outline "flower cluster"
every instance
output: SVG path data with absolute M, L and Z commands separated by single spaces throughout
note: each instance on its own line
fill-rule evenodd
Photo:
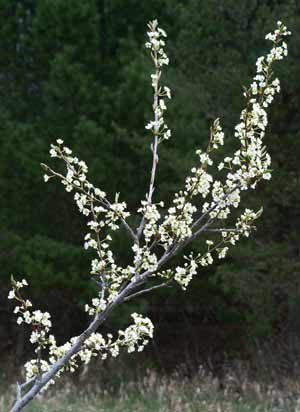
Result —
M 173 244 L 175 239 L 178 240 L 182 240 L 192 235 L 192 230 L 193 216 L 197 209 L 191 202 L 187 200 L 187 193 L 181 191 L 175 194 L 175 197 L 173 201 L 173 206 L 168 209 L 168 212 L 158 230 L 160 239 L 160 242 L 165 249 Z
M 119 345 L 128 347 L 128 352 L 134 352 L 135 350 L 142 351 L 144 347 L 148 342 L 148 339 L 153 337 L 153 333 L 154 327 L 150 319 L 149 318 L 145 318 L 140 315 L 134 312 L 131 316 L 135 322 L 124 331 L 119 331 L 119 336 L 118 341 Z
M 157 267 L 157 258 L 156 254 L 152 253 L 151 252 L 147 246 L 147 245 L 140 247 L 136 244 L 134 245 L 133 245 L 132 249 L 134 253 L 134 257 L 135 271 L 138 272 L 142 270 L 146 271 L 148 270 L 152 271 L 156 271 Z
M 36 351 L 45 347 L 54 340 L 53 335 L 48 335 L 52 325 L 50 313 L 46 312 L 43 312 L 39 310 L 32 310 L 32 304 L 30 300 L 23 298 L 20 291 L 23 287 L 28 286 L 27 280 L 23 279 L 20 281 L 15 281 L 12 276 L 12 289 L 8 295 L 8 299 L 14 299 L 17 303 L 14 309 L 14 312 L 17 316 L 17 323 L 20 324 L 24 323 L 32 326 L 32 331 L 30 337 L 30 341 L 32 344 L 36 344 L 37 348 Z
M 241 191 L 254 188 L 260 179 L 270 179 L 270 158 L 262 142 L 268 121 L 266 109 L 272 101 L 275 93 L 280 92 L 279 79 L 272 79 L 272 64 L 287 54 L 286 43 L 282 41 L 283 37 L 290 34 L 282 23 L 278 21 L 276 31 L 268 36 L 273 42 L 273 47 L 266 57 L 259 58 L 257 62 L 257 73 L 250 87 L 245 93 L 247 101 L 246 107 L 241 114 L 241 121 L 235 128 L 235 135 L 240 141 L 240 149 L 236 151 L 232 157 L 227 156 L 218 165 L 218 171 L 227 170 L 227 173 L 223 181 L 215 179 L 207 169 L 213 165 L 212 153 L 224 144 L 224 135 L 218 118 L 214 123 L 211 130 L 208 146 L 205 151 L 199 149 L 195 152 L 199 158 L 199 166 L 191 168 L 192 175 L 187 177 L 184 190 L 177 192 L 171 205 L 160 224 L 161 215 L 156 205 L 145 201 L 139 211 L 143 213 L 145 221 L 143 233 L 146 245 L 160 245 L 167 251 L 174 247 L 174 244 L 182 242 L 193 237 L 199 222 L 210 223 L 216 219 L 224 221 L 230 216 L 231 208 L 238 208 L 241 200 Z M 156 256 L 143 247 L 134 246 L 135 262 L 140 262 L 142 255 L 151 257 L 147 267 L 150 271 L 155 269 Z M 198 209 L 192 200 L 199 195 L 204 199 L 211 197 L 211 201 L 206 201 L 202 206 L 202 217 L 195 218 Z M 225 232 L 227 237 L 226 241 L 232 244 L 236 242 L 241 234 L 240 229 L 236 229 L 233 233 Z M 212 263 L 213 259 L 211 253 L 207 253 L 199 258 L 199 265 L 205 266 Z M 222 259 L 227 255 L 228 246 L 218 247 L 218 258 Z M 149 38 L 160 39 L 160 32 L 155 21 L 153 28 L 154 35 Z M 152 76 L 155 102 L 155 81 L 160 78 L 160 72 L 158 76 Z M 157 50 L 165 44 L 159 44 L 154 41 L 153 49 Z M 180 279 L 178 273 L 182 273 L 183 269 L 178 267 L 176 279 Z M 154 121 L 147 128 L 154 129 Z M 146 270 L 147 258 L 146 263 L 140 267 Z M 205 215 L 208 219 L 203 222 Z M 152 48 L 150 42 L 147 47 Z
M 153 336 L 154 327 L 150 319 L 142 316 L 134 312 L 131 316 L 134 322 L 123 331 L 119 329 L 117 338 L 113 340 L 113 335 L 109 334 L 105 337 L 100 333 L 95 332 L 85 339 L 79 351 L 71 357 L 69 361 L 57 372 L 57 378 L 65 371 L 74 372 L 81 362 L 88 364 L 92 358 L 100 356 L 103 360 L 107 358 L 108 354 L 114 357 L 118 356 L 121 347 L 125 347 L 129 353 L 136 351 L 142 351 L 144 347 Z M 77 342 L 80 337 L 74 337 L 63 345 L 57 346 L 54 338 L 49 346 L 49 356 L 48 360 L 40 359 L 32 359 L 25 364 L 26 381 L 36 377 L 40 373 L 46 372 Z M 54 380 L 50 380 L 44 388 L 45 390 L 49 385 L 54 384 Z
M 83 215 L 92 217 L 88 224 L 93 231 L 100 231 L 102 227 L 107 225 L 111 230 L 115 230 L 119 228 L 118 222 L 124 220 L 129 216 L 129 212 L 126 210 L 127 206 L 125 202 L 118 202 L 118 197 L 117 195 L 114 203 L 110 203 L 105 192 L 95 187 L 88 181 L 87 176 L 88 168 L 85 162 L 72 155 L 72 150 L 63 144 L 63 140 L 57 138 L 56 145 L 51 144 L 50 156 L 62 159 L 65 163 L 66 167 L 66 171 L 65 175 L 56 172 L 46 165 L 42 165 L 48 173 L 43 176 L 46 183 L 52 178 L 56 177 L 60 178 L 62 183 L 68 192 L 74 191 L 74 198 L 79 210 Z
M 20 291 L 23 287 L 28 285 L 27 280 L 15 281 L 12 276 L 12 289 L 9 293 L 8 298 L 17 302 L 14 311 L 18 316 L 17 321 L 18 324 L 25 323 L 32 326 L 32 332 L 30 338 L 30 342 L 36 346 L 36 352 L 39 353 L 37 358 L 29 361 L 25 364 L 26 380 L 33 378 L 44 372 L 48 371 L 53 364 L 65 354 L 80 337 L 74 337 L 63 345 L 57 346 L 54 336 L 49 334 L 51 326 L 50 313 L 37 310 L 31 311 L 32 305 L 30 301 L 22 298 Z M 69 361 L 60 371 L 58 377 L 65 369 L 73 372 L 78 365 L 79 360 L 87 364 L 94 357 L 99 355 L 105 360 L 109 352 L 113 356 L 117 356 L 121 347 L 126 347 L 129 353 L 135 350 L 141 351 L 153 335 L 153 325 L 149 318 L 145 318 L 133 312 L 132 316 L 134 323 L 122 331 L 118 331 L 118 337 L 114 340 L 112 335 L 108 334 L 105 339 L 100 333 L 92 333 L 84 342 L 79 352 L 73 356 Z M 92 307 L 86 306 L 86 310 L 92 315 L 96 314 L 100 309 L 104 310 L 106 303 L 103 299 L 94 298 L 92 301 Z M 39 351 L 42 349 L 48 349 L 49 355 L 48 360 L 42 359 Z M 53 384 L 54 380 L 48 383 Z
M 249 209 L 246 209 L 237 220 L 234 229 L 220 229 L 221 239 L 217 244 L 212 240 L 206 240 L 207 250 L 204 254 L 198 253 L 195 257 L 191 253 L 189 257 L 184 257 L 186 261 L 183 267 L 178 266 L 175 271 L 174 280 L 185 290 L 195 274 L 197 273 L 198 266 L 206 267 L 214 263 L 215 258 L 222 259 L 226 257 L 230 245 L 235 245 L 241 236 L 249 237 L 250 233 L 255 229 L 254 221 L 260 217 L 262 213 L 262 208 L 257 213 Z M 170 273 L 164 276 L 168 278 L 173 275 Z
M 217 219 L 222 220 L 229 218 L 232 207 L 237 208 L 241 200 L 241 191 L 254 188 L 259 180 L 263 179 L 267 180 L 271 178 L 270 164 L 271 160 L 262 141 L 268 121 L 266 109 L 273 100 L 275 94 L 280 91 L 279 79 L 272 79 L 272 65 L 276 60 L 280 60 L 287 55 L 287 45 L 282 39 L 290 33 L 282 23 L 278 22 L 276 31 L 266 36 L 273 42 L 273 49 L 264 57 L 260 57 L 257 61 L 257 73 L 249 89 L 244 92 L 247 102 L 246 107 L 241 114 L 241 121 L 235 128 L 235 136 L 239 139 L 241 146 L 232 157 L 226 157 L 218 166 L 218 171 L 227 170 L 224 181 L 213 179 L 207 168 L 213 165 L 211 154 L 214 149 L 218 149 L 224 142 L 224 134 L 217 118 L 211 130 L 211 137 L 206 151 L 197 150 L 200 166 L 192 168 L 192 176 L 187 177 L 184 191 L 177 193 L 174 199 L 174 207 L 169 208 L 168 213 L 158 230 L 161 235 L 161 239 L 169 246 L 174 242 L 192 236 L 192 228 L 197 226 L 199 222 L 203 222 L 203 218 L 207 215 L 210 221 Z M 197 210 L 193 205 L 192 200 L 196 195 L 206 198 L 211 197 L 210 201 L 205 202 L 202 206 L 202 217 L 194 220 L 194 216 Z M 221 259 L 225 252 L 220 253 Z
M 181 286 L 184 291 L 187 287 L 191 281 L 193 277 L 193 276 L 197 274 L 198 265 L 195 259 L 191 256 L 189 262 L 190 263 L 186 262 L 182 267 L 178 266 L 175 271 L 174 280 Z
M 218 119 L 216 119 L 211 129 L 209 142 L 206 151 L 199 149 L 196 152 L 199 158 L 199 166 L 191 168 L 192 176 L 187 176 L 185 183 L 185 190 L 176 193 L 173 202 L 173 206 L 168 209 L 168 213 L 158 230 L 160 241 L 164 248 L 168 247 L 176 240 L 181 241 L 192 236 L 192 226 L 194 222 L 194 215 L 197 211 L 197 207 L 193 205 L 192 201 L 195 196 L 199 195 L 204 199 L 210 194 L 213 181 L 213 176 L 208 171 L 208 167 L 213 165 L 213 161 L 210 154 L 224 144 L 224 135 Z
M 154 120 L 151 121 L 144 127 L 148 130 L 152 131 L 158 140 L 158 143 L 163 140 L 167 140 L 171 137 L 171 132 L 164 120 L 164 111 L 167 109 L 164 97 L 171 99 L 171 94 L 170 89 L 166 86 L 162 88 L 159 84 L 159 82 L 161 75 L 161 67 L 164 65 L 168 65 L 169 60 L 164 50 L 165 43 L 164 38 L 167 37 L 165 31 L 158 27 L 158 22 L 155 20 L 148 23 L 149 30 L 147 33 L 149 40 L 146 44 L 146 47 L 150 49 L 155 68 L 155 73 L 151 74 L 152 84 L 154 91 L 154 100 L 153 104 Z
M 253 212 L 255 211 L 249 209 L 245 209 L 244 213 L 239 217 L 236 224 L 236 228 L 239 234 L 249 237 L 250 233 L 255 227 L 253 224 L 254 221 L 260 217 L 262 213 L 262 209 L 257 212 Z
M 138 212 L 143 214 L 145 222 L 143 233 L 144 234 L 145 242 L 148 243 L 150 242 L 151 238 L 157 236 L 158 232 L 158 222 L 161 217 L 161 215 L 158 209 L 158 207 L 163 207 L 165 202 L 161 202 L 157 204 L 151 203 L 150 204 L 146 201 L 142 199 L 141 204 L 142 205 L 138 210 Z
M 100 312 L 104 311 L 107 305 L 107 301 L 105 299 L 97 298 L 93 298 L 91 302 L 91 305 L 87 304 L 85 306 L 85 311 L 91 316 L 93 316 Z
M 107 301 L 112 301 L 115 296 L 115 292 L 123 281 L 123 277 L 126 278 L 131 275 L 130 270 L 123 269 L 116 264 L 112 251 L 109 248 L 112 238 L 109 234 L 104 237 L 101 235 L 106 227 L 113 231 L 117 230 L 121 222 L 126 225 L 126 220 L 130 215 L 127 210 L 127 206 L 124 201 L 120 202 L 117 195 L 114 202 L 109 201 L 105 192 L 91 184 L 87 178 L 88 168 L 85 162 L 72 155 L 71 149 L 64 145 L 64 141 L 58 138 L 55 145 L 51 145 L 50 156 L 58 158 L 64 161 L 66 168 L 66 172 L 64 175 L 57 172 L 45 165 L 43 165 L 47 172 L 44 176 L 45 182 L 54 177 L 59 178 L 68 192 L 74 191 L 74 199 L 78 207 L 79 211 L 90 219 L 87 223 L 89 230 L 84 239 L 84 249 L 92 248 L 96 250 L 97 256 L 92 262 L 91 269 L 91 274 L 98 276 L 99 280 L 105 287 L 107 294 Z M 102 304 L 94 311 L 98 312 L 104 309 L 104 305 Z M 88 313 L 92 313 L 94 309 L 88 309 Z

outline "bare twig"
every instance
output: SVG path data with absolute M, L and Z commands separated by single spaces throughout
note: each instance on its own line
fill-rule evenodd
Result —
M 206 232 L 214 232 L 218 233 L 225 232 L 234 232 L 234 233 L 238 232 L 238 229 L 234 228 L 210 228 L 203 230 Z
M 170 281 L 168 281 L 161 284 L 150 287 L 151 288 L 144 289 L 126 297 L 124 300 L 124 302 L 131 300 L 133 298 L 141 295 L 152 291 L 153 290 L 164 287 L 170 287 L 169 285 Z
M 21 386 L 18 381 L 16 384 L 16 396 L 17 402 L 21 400 Z
M 20 383 L 20 388 L 23 389 L 27 386 L 34 382 L 36 380 L 36 376 L 33 377 L 27 381 L 21 384 Z
M 152 168 L 151 172 L 149 188 L 147 198 L 148 205 L 152 204 L 152 198 L 155 187 L 154 185 L 155 183 L 156 172 L 158 161 L 158 135 L 159 131 L 158 120 L 158 116 L 156 110 L 158 106 L 159 100 L 159 88 L 158 84 L 161 73 L 159 64 L 157 62 L 157 53 L 155 50 L 154 54 L 155 68 L 155 74 L 157 81 L 155 82 L 154 91 L 153 111 L 154 113 L 154 140 L 151 146 L 152 152 L 153 153 L 152 160 Z M 145 223 L 145 218 L 143 217 L 137 230 L 137 238 L 139 239 L 142 235 Z

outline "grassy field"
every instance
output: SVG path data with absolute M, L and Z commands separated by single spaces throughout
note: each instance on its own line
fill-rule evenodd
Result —
M 120 379 L 118 385 L 106 386 L 104 389 L 103 384 L 97 384 L 97 376 L 93 375 L 93 379 L 86 377 L 74 383 L 69 380 L 63 380 L 47 391 L 25 408 L 23 412 L 157 412 L 261 412 L 265 411 L 280 412 L 300 412 L 300 382 L 290 380 L 280 384 L 281 388 L 273 384 L 263 384 L 243 378 L 235 372 L 231 371 L 222 379 L 222 383 L 200 368 L 199 373 L 192 378 L 188 379 L 178 372 L 170 376 L 161 376 L 152 370 L 145 371 L 144 375 L 134 380 Z M 4 382 L 0 387 L 0 411 L 8 412 L 14 396 L 14 389 L 12 385 L 6 386 Z

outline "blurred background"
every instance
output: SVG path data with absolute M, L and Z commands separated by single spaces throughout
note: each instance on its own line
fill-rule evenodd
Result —
M 281 81 L 282 91 L 271 108 L 270 123 L 265 140 L 272 157 L 273 176 L 271 181 L 260 185 L 245 198 L 244 206 L 258 210 L 263 204 L 264 212 L 252 237 L 239 243 L 224 261 L 201 271 L 184 294 L 178 287 L 163 289 L 125 304 L 112 315 L 102 330 L 113 331 L 128 324 L 130 312 L 137 311 L 150 317 L 155 325 L 155 338 L 143 354 L 125 355 L 127 360 L 129 368 L 152 369 L 168 374 L 180 367 L 190 376 L 204 363 L 215 375 L 221 373 L 225 364 L 238 358 L 254 366 L 262 356 L 268 370 L 274 353 L 283 371 L 290 374 L 300 372 L 300 212 L 299 169 L 300 147 L 300 6 L 298 0 L 154 0 L 148 1 L 122 0 L 0 0 L 0 341 L 0 365 L 8 364 L 15 371 L 31 356 L 32 348 L 28 341 L 29 331 L 16 325 L 11 302 L 7 300 L 11 275 L 27 278 L 30 284 L 28 295 L 36 306 L 51 313 L 59 343 L 79 333 L 88 321 L 83 306 L 96 292 L 89 276 L 91 254 L 83 250 L 83 238 L 86 231 L 85 220 L 59 182 L 44 183 L 40 162 L 54 164 L 48 153 L 50 143 L 61 137 L 89 167 L 90 181 L 112 195 L 116 192 L 127 202 L 130 210 L 136 210 L 147 189 L 151 163 L 150 138 L 144 128 L 151 116 L 152 90 L 150 80 L 152 65 L 145 46 L 147 21 L 156 18 L 168 34 L 166 50 L 170 58 L 170 66 L 164 70 L 162 84 L 170 86 L 173 95 L 166 118 L 172 130 L 172 138 L 160 146 L 160 159 L 157 178 L 156 200 L 171 201 L 174 192 L 182 187 L 185 177 L 196 160 L 195 148 L 205 148 L 213 120 L 219 116 L 227 139 L 221 155 L 230 154 L 236 146 L 233 131 L 243 105 L 242 87 L 249 85 L 254 74 L 256 58 L 269 50 L 270 43 L 263 38 L 281 19 L 291 32 L 288 58 L 274 68 Z M 121 230 L 113 242 L 121 263 L 126 263 L 130 255 L 126 233 Z

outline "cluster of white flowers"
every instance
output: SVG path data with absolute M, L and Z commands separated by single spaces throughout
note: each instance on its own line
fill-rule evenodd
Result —
M 156 271 L 157 267 L 157 258 L 156 254 L 153 253 L 152 254 L 147 245 L 140 247 L 136 244 L 132 245 L 132 249 L 134 252 L 134 261 L 135 267 L 136 272 L 149 270 L 152 271 Z
M 127 206 L 125 202 L 118 202 L 118 197 L 117 195 L 114 203 L 110 203 L 107 198 L 106 193 L 95 187 L 88 181 L 87 176 L 88 168 L 85 162 L 72 155 L 72 150 L 66 146 L 63 146 L 63 140 L 57 138 L 56 145 L 51 145 L 50 153 L 51 157 L 55 157 L 64 160 L 66 167 L 66 174 L 63 175 L 52 170 L 49 166 L 43 165 L 47 172 L 44 176 L 45 182 L 48 182 L 51 178 L 56 177 L 60 178 L 62 183 L 68 192 L 75 191 L 74 198 L 80 212 L 86 216 L 92 216 L 92 220 L 88 224 L 93 231 L 98 231 L 106 225 L 112 230 L 118 229 L 120 220 L 124 220 L 129 216 L 129 212 L 126 210 Z
M 258 219 L 262 213 L 262 209 L 257 212 L 253 212 L 255 211 L 249 209 L 245 209 L 244 213 L 239 217 L 237 221 L 236 226 L 238 233 L 247 237 L 249 237 L 251 231 L 255 228 L 254 223 L 253 225 L 254 220 Z
M 74 191 L 74 199 L 80 212 L 84 215 L 91 217 L 87 224 L 90 230 L 85 236 L 84 249 L 92 248 L 96 250 L 97 258 L 93 259 L 91 266 L 91 274 L 98 276 L 100 282 L 105 283 L 106 290 L 108 294 L 107 302 L 112 301 L 116 295 L 116 291 L 124 279 L 131 275 L 130 268 L 121 268 L 116 263 L 112 252 L 109 248 L 112 238 L 109 234 L 104 237 L 101 236 L 105 227 L 113 231 L 117 230 L 121 222 L 126 224 L 126 219 L 130 216 L 125 201 L 119 202 L 117 194 L 115 198 L 115 202 L 110 202 L 107 198 L 106 193 L 90 183 L 87 177 L 88 168 L 85 162 L 72 155 L 72 150 L 64 145 L 64 141 L 58 138 L 55 145 L 51 145 L 50 156 L 61 159 L 65 162 L 66 168 L 65 176 L 56 172 L 48 166 L 42 165 L 48 171 L 44 178 L 45 182 L 54 177 L 58 177 L 66 188 L 68 192 Z M 105 309 L 102 303 L 95 311 L 97 313 Z M 92 313 L 94 309 L 89 309 L 88 313 Z M 91 308 L 95 307 L 92 303 Z
M 87 304 L 85 306 L 85 310 L 88 314 L 92 316 L 101 311 L 104 311 L 107 305 L 107 301 L 104 299 L 97 298 L 93 298 L 91 302 L 91 306 Z
M 48 371 L 50 366 L 48 362 L 44 360 L 42 360 L 38 361 L 37 359 L 33 359 L 33 360 L 26 362 L 24 366 L 25 372 L 26 380 L 29 380 L 34 377 L 38 375 L 40 371 L 42 372 L 46 372 Z M 54 380 L 52 380 L 49 384 L 45 386 L 44 390 L 46 390 L 49 385 L 54 384 Z
M 14 299 L 18 298 L 17 297 L 16 293 L 22 288 L 25 286 L 28 286 L 28 283 L 26 279 L 22 279 L 21 281 L 15 281 L 12 276 L 11 280 L 12 282 L 13 289 L 9 291 L 8 298 L 9 300 Z M 17 308 L 15 313 L 17 313 L 19 311 L 19 307 Z M 31 305 L 32 304 L 28 305 L 31 306 Z
M 184 291 L 187 287 L 191 281 L 193 277 L 193 276 L 197 274 L 198 264 L 191 254 L 191 256 L 188 262 L 190 263 L 186 262 L 183 267 L 178 266 L 175 271 L 174 280 L 181 286 Z
M 235 245 L 241 236 L 249 237 L 251 231 L 255 229 L 254 221 L 260 217 L 262 213 L 262 208 L 257 213 L 249 209 L 246 209 L 242 215 L 238 218 L 234 229 L 224 230 L 220 229 L 221 233 L 221 239 L 216 245 L 214 240 L 206 240 L 207 250 L 205 254 L 198 253 L 197 256 L 189 255 L 189 257 L 184 257 L 186 261 L 183 267 L 178 266 L 175 270 L 174 280 L 180 285 L 183 290 L 186 290 L 193 277 L 197 272 L 198 266 L 206 267 L 214 263 L 215 258 L 221 259 L 225 258 L 229 249 L 229 245 Z M 168 278 L 169 280 L 173 273 L 169 271 L 159 273 L 159 276 Z
M 187 193 L 181 191 L 175 194 L 175 197 L 173 201 L 173 206 L 168 209 L 168 212 L 158 229 L 160 244 L 166 249 L 174 243 L 174 240 L 182 240 L 192 235 L 192 230 L 193 216 L 197 209 L 192 203 L 187 200 Z
M 32 332 L 30 338 L 30 342 L 36 346 L 35 350 L 38 354 L 38 357 L 27 362 L 24 367 L 27 381 L 40 374 L 49 370 L 52 365 L 65 354 L 80 337 L 74 337 L 63 345 L 57 346 L 54 336 L 49 334 L 51 326 L 50 314 L 39 310 L 31 311 L 32 303 L 28 300 L 24 300 L 21 295 L 20 289 L 28 285 L 27 280 L 15 281 L 12 277 L 12 289 L 9 293 L 8 297 L 15 300 L 18 304 L 15 308 L 14 313 L 18 314 L 17 323 L 19 324 L 23 322 L 32 326 Z M 121 347 L 126 347 L 129 353 L 136 350 L 141 351 L 147 343 L 149 338 L 153 338 L 153 325 L 149 318 L 133 313 L 132 316 L 134 323 L 128 327 L 124 331 L 119 330 L 117 338 L 114 340 L 112 335 L 108 334 L 105 339 L 100 333 L 92 333 L 84 342 L 79 352 L 73 355 L 66 365 L 58 372 L 57 377 L 67 370 L 74 372 L 78 366 L 80 361 L 87 363 L 94 357 L 100 355 L 102 359 L 106 359 L 109 352 L 112 356 L 117 356 Z M 86 309 L 90 315 L 94 315 L 100 310 L 104 310 L 106 306 L 106 302 L 102 299 L 94 298 L 92 301 L 92 306 L 86 305 Z M 41 349 L 48 349 L 49 355 L 47 360 L 41 358 Z M 46 389 L 49 385 L 54 383 L 53 379 L 43 388 Z
M 213 126 L 211 128 L 211 135 L 209 143 L 209 148 L 207 148 L 211 151 L 213 149 L 218 149 L 219 147 L 224 145 L 224 133 L 220 125 L 219 119 L 216 119 L 214 122 Z
M 249 89 L 244 93 L 247 100 L 247 109 L 244 109 L 241 114 L 241 121 L 235 128 L 235 136 L 240 140 L 241 148 L 234 153 L 233 157 L 227 157 L 219 164 L 218 169 L 221 170 L 224 168 L 229 170 L 225 180 L 225 184 L 218 181 L 214 181 L 212 192 L 213 201 L 204 205 L 204 211 L 211 210 L 210 216 L 224 219 L 229 215 L 231 206 L 238 207 L 240 200 L 240 190 L 245 190 L 249 188 L 255 188 L 258 181 L 262 179 L 269 180 L 271 176 L 270 169 L 271 158 L 267 152 L 262 140 L 265 134 L 265 130 L 268 122 L 266 109 L 273 100 L 275 94 L 280 91 L 279 79 L 272 80 L 272 64 L 276 61 L 287 55 L 287 48 L 286 44 L 283 40 L 284 36 L 291 34 L 282 23 L 278 22 L 276 31 L 266 36 L 273 42 L 273 47 L 266 57 L 260 57 L 257 61 L 257 73 Z
M 22 281 L 15 281 L 12 276 L 12 288 L 8 295 L 8 299 L 15 300 L 17 304 L 14 309 L 14 313 L 18 316 L 16 322 L 20 324 L 24 323 L 32 326 L 32 332 L 30 336 L 30 342 L 37 345 L 37 350 L 45 347 L 53 340 L 53 336 L 48 334 L 52 326 L 51 319 L 51 315 L 47 312 L 43 312 L 39 310 L 32 310 L 32 304 L 30 300 L 23 298 L 20 291 L 24 286 L 28 286 L 26 279 L 22 279 Z
M 145 223 L 143 233 L 145 240 L 146 244 L 150 242 L 151 238 L 157 236 L 158 232 L 158 222 L 161 217 L 161 215 L 158 209 L 158 207 L 163 207 L 165 202 L 161 202 L 157 204 L 151 203 L 150 204 L 146 201 L 144 200 L 140 202 L 142 206 L 138 209 L 138 212 L 143 214 L 145 221 Z
M 149 38 L 149 42 L 146 42 L 146 47 L 151 49 L 153 52 L 157 52 L 159 58 L 158 63 L 160 66 L 165 65 L 163 64 L 168 65 L 169 61 L 166 54 L 163 49 L 165 45 L 165 41 L 162 39 L 167 37 L 166 33 L 162 28 L 158 27 L 158 22 L 159 21 L 155 20 L 154 21 L 150 21 L 148 24 L 149 32 L 147 32 L 147 34 Z
M 194 228 L 198 221 L 194 222 L 193 215 L 197 212 L 191 202 L 193 197 L 199 194 L 204 198 L 211 196 L 212 200 L 202 205 L 202 213 L 212 219 L 228 219 L 232 207 L 237 208 L 241 200 L 241 190 L 246 190 L 255 187 L 258 181 L 262 179 L 268 180 L 271 176 L 270 165 L 271 160 L 262 141 L 268 121 L 266 109 L 273 100 L 274 95 L 280 91 L 279 79 L 272 79 L 271 67 L 273 63 L 287 55 L 287 47 L 282 38 L 290 34 L 282 23 L 278 22 L 276 31 L 266 36 L 273 42 L 273 47 L 266 57 L 260 57 L 257 62 L 257 73 L 249 89 L 244 93 L 247 100 L 247 108 L 241 112 L 241 121 L 235 128 L 235 136 L 240 140 L 241 146 L 232 157 L 226 157 L 218 166 L 218 170 L 228 169 L 224 182 L 213 179 L 212 175 L 207 172 L 208 167 L 214 165 L 210 153 L 224 143 L 224 134 L 217 119 L 212 127 L 210 141 L 206 151 L 197 150 L 201 166 L 192 168 L 193 175 L 186 179 L 185 191 L 177 193 L 173 203 L 179 202 L 178 213 L 173 206 L 168 211 L 163 223 L 158 229 L 162 239 L 169 245 L 175 240 L 191 237 L 191 223 Z M 203 263 L 208 263 L 212 260 L 203 259 Z M 223 252 L 218 255 L 222 258 L 226 252 Z M 183 213 L 186 207 L 189 213 Z
M 208 167 L 213 165 L 213 161 L 210 154 L 224 144 L 224 134 L 217 118 L 212 127 L 208 147 L 204 153 L 200 148 L 196 152 L 199 158 L 200 165 L 191 169 L 193 175 L 186 178 L 185 185 L 185 190 L 176 193 L 173 202 L 173 206 L 168 209 L 168 212 L 158 230 L 160 237 L 160 242 L 165 249 L 170 246 L 174 241 L 181 241 L 192 236 L 192 227 L 194 220 L 194 214 L 198 211 L 197 207 L 192 204 L 192 199 L 199 194 L 202 198 L 206 198 L 210 193 L 213 182 L 213 178 L 211 174 L 207 172 Z
M 198 195 L 196 194 L 202 195 L 203 198 L 207 197 L 207 196 L 210 192 L 211 185 L 213 181 L 213 177 L 202 168 L 198 168 L 194 167 L 190 170 L 194 175 L 191 177 L 187 177 L 186 182 L 186 192 L 189 193 L 193 193 L 193 195 Z M 202 158 L 203 160 L 203 155 Z
M 168 65 L 169 60 L 164 50 L 165 43 L 163 39 L 167 36 L 164 30 L 158 27 L 158 22 L 155 20 L 148 23 L 149 30 L 147 33 L 150 41 L 146 42 L 146 47 L 150 49 L 155 68 L 155 73 L 151 74 L 152 84 L 154 91 L 154 102 L 153 104 L 154 120 L 150 121 L 145 127 L 147 130 L 151 130 L 158 140 L 157 144 L 163 140 L 167 140 L 171 137 L 171 132 L 164 120 L 164 112 L 167 108 L 164 97 L 171 99 L 171 93 L 169 88 L 159 86 L 159 82 L 161 75 L 161 67 L 164 65 Z
M 141 351 L 143 350 L 144 346 L 148 343 L 148 339 L 153 337 L 154 326 L 149 318 L 145 318 L 140 315 L 134 312 L 131 316 L 135 322 L 124 331 L 119 331 L 119 337 L 118 341 L 120 346 L 125 346 L 128 348 L 128 352 L 132 352 L 136 350 Z

